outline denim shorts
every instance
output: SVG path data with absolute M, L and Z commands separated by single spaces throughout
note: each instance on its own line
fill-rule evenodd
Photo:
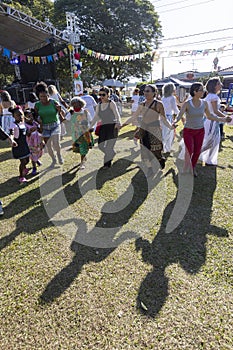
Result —
M 52 136 L 55 135 L 60 135 L 61 133 L 61 127 L 60 122 L 55 122 L 48 124 L 44 124 L 43 127 L 42 136 L 47 138 Z

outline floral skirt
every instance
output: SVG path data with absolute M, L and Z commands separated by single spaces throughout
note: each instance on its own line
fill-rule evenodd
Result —
M 92 135 L 90 132 L 86 132 L 75 141 L 72 146 L 73 152 L 78 153 L 80 153 L 80 155 L 84 156 L 88 153 L 89 149 L 91 149 L 94 145 L 94 140 Z

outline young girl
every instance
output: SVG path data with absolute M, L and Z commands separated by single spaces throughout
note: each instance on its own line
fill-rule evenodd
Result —
M 29 161 L 30 152 L 26 139 L 26 127 L 24 121 L 24 115 L 22 110 L 20 107 L 16 106 L 15 108 L 10 107 L 9 110 L 12 114 L 15 120 L 11 125 L 10 129 L 12 134 L 13 134 L 14 140 L 17 144 L 17 146 L 12 148 L 12 153 L 14 158 L 20 160 L 19 173 L 19 182 L 22 183 L 26 183 L 27 181 L 25 177 L 25 176 L 28 172 L 28 169 L 26 167 Z
M 44 142 L 43 142 L 41 133 L 39 132 L 40 128 L 40 127 L 39 123 L 35 121 L 32 110 L 26 110 L 24 111 L 26 130 L 27 128 L 27 142 L 29 147 L 30 153 L 30 157 L 32 164 L 33 170 L 32 168 L 32 173 L 31 173 L 33 176 L 37 174 L 37 165 L 41 165 L 42 164 L 39 159 L 42 155 L 43 154 Z
M 93 148 L 94 142 L 92 135 L 89 131 L 90 116 L 86 109 L 84 110 L 85 105 L 85 101 L 78 97 L 74 97 L 71 101 L 71 106 L 73 107 L 73 111 L 72 111 L 66 116 L 66 120 L 71 120 L 71 125 L 73 145 L 73 151 L 80 153 L 81 159 L 80 170 L 85 169 L 85 165 L 84 163 L 86 160 L 86 156 L 90 148 Z
M 1 94 L 0 113 L 1 116 L 2 114 L 1 121 L 1 125 L 3 130 L 8 134 L 10 133 L 10 126 L 13 121 L 14 123 L 14 120 L 11 114 L 8 109 L 11 107 L 13 108 L 17 105 L 16 104 L 11 98 L 10 94 L 6 91 L 2 91 Z

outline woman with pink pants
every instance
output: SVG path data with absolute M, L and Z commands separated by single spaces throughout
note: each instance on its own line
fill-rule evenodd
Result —
M 201 152 L 202 145 L 205 133 L 204 124 L 204 115 L 211 120 L 222 122 L 228 122 L 232 119 L 228 117 L 219 117 L 211 115 L 208 106 L 207 102 L 200 98 L 202 98 L 204 91 L 203 84 L 199 82 L 196 82 L 191 85 L 190 92 L 191 98 L 184 103 L 179 113 L 175 122 L 178 122 L 184 114 L 186 115 L 185 119 L 183 136 L 184 140 L 185 148 L 185 163 L 183 173 L 191 172 L 196 178 L 197 174 L 195 167 Z

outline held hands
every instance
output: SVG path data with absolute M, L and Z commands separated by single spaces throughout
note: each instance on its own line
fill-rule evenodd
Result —
M 172 130 L 176 129 L 177 125 L 178 126 L 175 121 L 171 124 L 170 130 L 171 129 Z
M 122 126 L 121 123 L 116 123 L 115 125 L 115 129 L 116 127 L 119 131 L 120 130 Z
M 224 118 L 225 120 L 225 122 L 230 123 L 232 120 L 232 115 L 231 117 L 229 116 L 228 116 Z
M 13 147 L 17 147 L 18 145 L 16 141 L 12 140 L 10 140 L 12 148 Z
M 123 128 L 129 124 L 127 124 L 123 123 L 120 127 L 120 129 Z

